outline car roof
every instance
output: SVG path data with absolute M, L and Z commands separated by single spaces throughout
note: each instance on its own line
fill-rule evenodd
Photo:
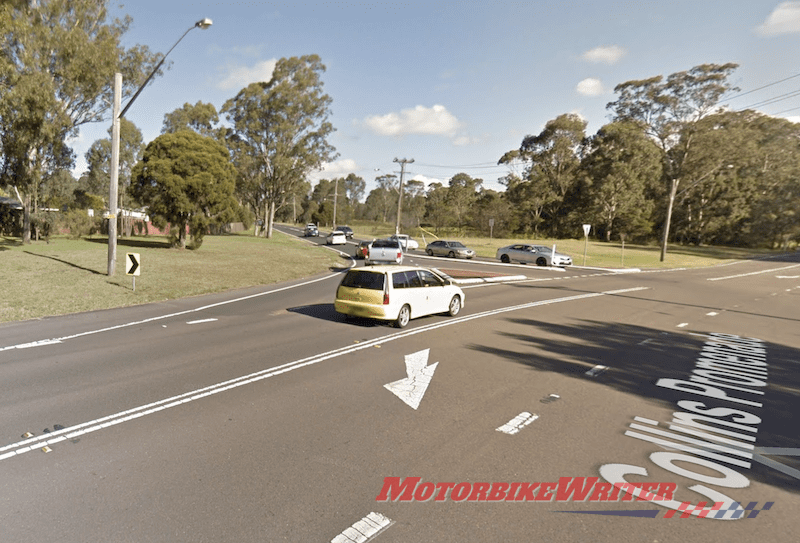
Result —
M 370 271 L 376 273 L 384 273 L 389 271 L 393 272 L 404 271 L 412 271 L 419 270 L 432 271 L 431 269 L 414 266 L 408 266 L 388 264 L 384 265 L 367 266 L 360 268 L 351 268 L 363 271 Z

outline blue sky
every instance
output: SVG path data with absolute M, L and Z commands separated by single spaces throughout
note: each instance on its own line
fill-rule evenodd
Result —
M 725 103 L 732 109 L 756 108 L 768 114 L 800 121 L 800 97 L 783 97 L 800 89 L 800 44 L 800 3 L 759 0 L 672 0 L 668 2 L 598 0 L 411 2 L 354 1 L 302 2 L 138 0 L 122 7 L 114 6 L 112 14 L 133 16 L 133 24 L 124 39 L 124 45 L 145 44 L 153 51 L 166 52 L 185 31 L 206 16 L 214 21 L 207 30 L 192 29 L 168 57 L 173 67 L 145 89 L 125 116 L 141 129 L 146 143 L 159 136 L 164 116 L 187 103 L 208 102 L 219 108 L 249 83 L 268 80 L 276 59 L 317 53 L 328 69 L 323 77 L 325 91 L 333 98 L 331 121 L 337 130 L 330 139 L 340 156 L 313 179 L 341 177 L 352 172 L 365 178 L 369 192 L 377 175 L 400 172 L 394 158 L 415 159 L 406 169 L 408 178 L 444 182 L 460 171 L 483 179 L 486 188 L 503 189 L 498 181 L 508 170 L 495 164 L 505 151 L 518 148 L 525 135 L 540 133 L 546 122 L 564 113 L 577 113 L 588 121 L 587 134 L 593 134 L 609 120 L 606 104 L 616 98 L 612 88 L 622 82 L 686 70 L 703 63 L 739 63 L 731 80 L 742 92 Z M 84 127 L 73 145 L 77 155 L 76 176 L 85 170 L 84 154 L 94 140 L 108 136 L 109 122 Z

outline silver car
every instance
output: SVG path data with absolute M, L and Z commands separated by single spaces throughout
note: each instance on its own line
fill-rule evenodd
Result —
M 474 250 L 468 248 L 458 241 L 453 241 L 437 240 L 428 244 L 426 248 L 426 253 L 430 256 L 444 256 L 452 258 L 463 258 L 470 259 L 475 256 Z
M 526 244 L 514 244 L 498 249 L 496 257 L 504 263 L 518 262 L 523 263 L 534 263 L 539 266 L 553 266 L 562 267 L 572 265 L 572 260 L 570 256 L 556 252 L 554 256 L 552 248 L 547 246 Z

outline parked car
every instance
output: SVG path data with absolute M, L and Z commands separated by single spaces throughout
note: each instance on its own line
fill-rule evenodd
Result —
M 356 249 L 355 258 L 366 259 L 367 255 L 368 255 L 369 249 L 372 243 L 371 241 L 363 241 L 359 243 Z
M 428 269 L 403 266 L 377 266 L 369 268 L 354 268 L 347 272 L 336 291 L 335 310 L 344 315 L 390 321 L 399 328 L 405 327 L 410 319 L 443 312 L 455 317 L 464 306 L 464 292 L 449 280 Z
M 426 248 L 426 253 L 430 256 L 446 256 L 452 258 L 463 258 L 470 259 L 475 256 L 475 251 L 464 246 L 461 242 L 453 241 L 438 240 L 428 244 Z
M 409 236 L 404 234 L 396 234 L 389 237 L 389 239 L 398 241 L 405 252 L 411 249 L 419 249 L 419 243 L 413 239 Z
M 304 237 L 311 237 L 311 236 L 315 237 L 319 236 L 319 233 L 318 228 L 315 224 L 311 223 L 310 223 L 305 226 L 304 235 Z
M 347 242 L 346 235 L 342 232 L 337 230 L 333 230 L 326 238 L 326 245 L 345 245 Z
M 402 264 L 404 254 L 402 248 L 397 240 L 387 239 L 379 239 L 373 241 L 370 246 L 365 258 L 366 265 L 387 264 Z
M 555 266 L 562 267 L 572 265 L 572 260 L 570 256 L 556 252 L 554 256 L 552 248 L 547 246 L 526 244 L 514 244 L 498 249 L 496 257 L 504 263 L 516 262 L 525 263 L 534 263 L 539 266 Z
M 348 226 L 337 226 L 333 229 L 344 233 L 347 239 L 352 239 L 353 237 L 353 229 Z

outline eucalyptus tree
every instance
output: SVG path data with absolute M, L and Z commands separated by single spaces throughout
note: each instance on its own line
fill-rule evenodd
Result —
M 611 240 L 612 233 L 620 227 L 629 235 L 640 236 L 649 233 L 653 201 L 647 196 L 660 181 L 662 171 L 661 154 L 655 143 L 647 137 L 641 125 L 631 122 L 617 122 L 605 125 L 588 142 L 586 154 L 582 161 L 582 169 L 587 177 L 586 195 L 582 203 L 588 208 L 581 210 L 588 215 L 586 219 L 600 224 L 607 241 Z
M 671 74 L 665 79 L 661 75 L 643 80 L 633 80 L 617 85 L 614 91 L 620 95 L 617 100 L 608 104 L 614 121 L 631 120 L 641 122 L 660 147 L 664 164 L 664 180 L 668 191 L 662 235 L 660 260 L 665 259 L 670 232 L 671 217 L 677 194 L 686 175 L 685 166 L 693 151 L 698 122 L 718 109 L 720 100 L 727 92 L 736 90 L 727 80 L 738 66 L 732 63 L 722 64 L 703 64 L 686 71 Z
M 123 73 L 123 96 L 130 96 L 159 59 L 142 46 L 122 47 L 121 40 L 132 19 L 110 19 L 106 0 L 31 0 L 0 3 L 0 173 L 0 186 L 10 187 L 22 203 L 24 212 L 23 242 L 30 242 L 30 214 L 33 195 L 40 180 L 59 169 L 69 169 L 75 159 L 66 143 L 67 139 L 75 136 L 83 124 L 107 120 L 106 113 L 110 110 L 114 73 Z
M 520 192 L 532 193 L 541 207 L 538 218 L 543 216 L 551 222 L 550 229 L 552 234 L 557 234 L 563 227 L 561 213 L 565 198 L 580 176 L 580 161 L 587 122 L 576 114 L 563 114 L 552 120 L 547 122 L 543 131 L 536 135 L 529 135 L 524 138 L 519 150 L 507 153 L 499 160 L 499 164 L 508 164 L 519 161 L 526 165 L 521 178 L 522 182 L 530 184 L 530 187 L 520 187 Z M 536 229 L 541 221 L 537 221 Z
M 448 180 L 448 186 L 446 196 L 446 201 L 449 208 L 453 214 L 453 218 L 456 228 L 460 231 L 469 221 L 469 214 L 471 209 L 478 197 L 478 191 L 483 183 L 482 179 L 472 177 L 465 173 L 461 172 L 456 174 Z
M 326 69 L 316 54 L 301 57 L 283 58 L 278 61 L 269 82 L 253 82 L 224 104 L 222 111 L 232 126 L 228 138 L 234 148 L 251 156 L 253 160 L 235 160 L 239 174 L 239 190 L 243 192 L 244 199 L 258 206 L 253 209 L 257 218 L 265 220 L 267 237 L 271 237 L 274 217 L 276 208 L 286 204 L 293 188 L 306 179 L 307 175 L 336 158 L 335 148 L 326 140 L 335 129 L 328 120 L 332 98 L 323 92 L 322 74 Z
M 193 105 L 187 103 L 170 113 L 165 114 L 161 133 L 165 134 L 187 129 L 192 130 L 202 135 L 216 138 L 224 136 L 224 129 L 219 128 L 219 116 L 214 104 L 206 103 L 199 101 Z

